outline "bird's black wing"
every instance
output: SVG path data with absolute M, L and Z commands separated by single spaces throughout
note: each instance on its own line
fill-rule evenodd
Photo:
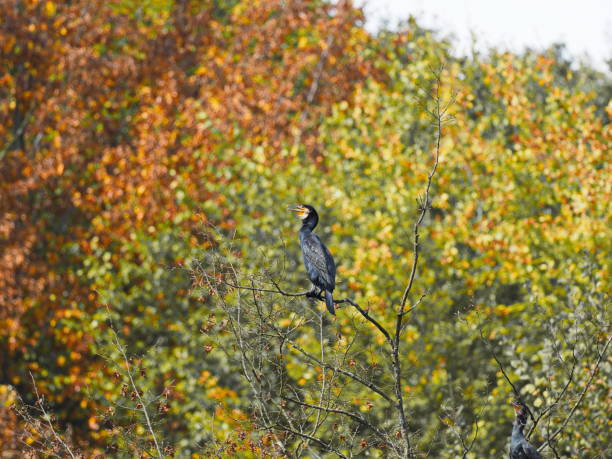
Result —
M 522 447 L 525 454 L 525 457 L 529 459 L 541 459 L 541 456 L 538 452 L 536 448 L 532 445 L 525 439 L 522 443 Z
M 527 440 L 523 438 L 517 443 L 512 445 L 510 451 L 510 459 L 540 459 L 542 458 L 535 447 L 532 446 Z
M 329 291 L 333 291 L 335 284 L 335 278 L 336 270 L 334 261 L 331 254 L 316 234 L 312 233 L 302 239 L 302 249 L 305 263 L 310 279 L 316 284 L 318 280 L 322 285 L 317 285 Z

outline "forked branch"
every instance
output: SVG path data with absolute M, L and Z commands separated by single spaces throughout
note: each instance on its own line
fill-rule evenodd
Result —
M 49 415 L 44 407 L 44 399 L 40 396 L 35 379 L 30 371 L 30 375 L 32 382 L 36 397 L 36 402 L 42 414 L 42 418 L 46 421 L 49 428 L 57 442 L 64 448 L 67 453 L 72 459 L 76 459 L 75 455 L 65 441 L 61 437 L 57 432 L 53 426 L 52 420 L 50 414 Z
M 235 284 L 222 280 L 221 283 L 227 286 L 235 289 L 252 291 L 262 293 L 269 293 L 278 294 L 287 297 L 313 297 L 312 292 L 311 291 L 297 292 L 294 293 L 285 291 L 274 281 L 272 280 L 275 289 L 268 289 L 255 287 L 251 287 Z M 364 309 L 349 297 L 341 299 L 334 299 L 334 304 L 349 304 L 355 308 L 363 317 L 371 323 L 382 333 L 386 340 L 390 343 L 392 342 L 390 334 L 383 325 L 369 314 L 369 311 Z M 314 296 L 320 301 L 324 301 L 324 297 L 320 296 Z
M 123 345 L 120 343 L 118 335 L 111 321 L 110 325 L 110 329 L 113 335 L 113 339 L 115 347 L 120 353 L 124 361 L 126 370 L 133 392 L 137 398 L 140 406 L 139 411 L 143 412 L 147 428 L 153 440 L 159 458 L 164 458 L 164 456 L 158 442 L 157 437 L 153 428 L 145 401 L 143 400 L 139 389 L 134 381 L 130 363 Z
M 537 450 L 541 451 L 555 439 L 565 428 L 583 400 L 586 393 L 588 391 L 595 376 L 598 372 L 600 365 L 606 355 L 608 347 L 612 339 L 612 335 L 610 335 L 606 341 L 604 346 L 598 357 L 594 367 L 591 372 L 588 380 L 574 405 L 560 427 L 551 435 L 546 440 Z
M 430 192 L 433 178 L 437 170 L 440 156 L 440 145 L 442 134 L 442 128 L 450 103 L 442 107 L 440 98 L 441 76 L 441 70 L 436 73 L 435 88 L 435 94 L 433 98 L 435 109 L 427 112 L 434 118 L 437 131 L 433 165 L 428 175 L 424 196 L 418 200 L 419 213 L 413 228 L 413 259 L 407 285 L 404 291 L 397 313 L 395 331 L 392 342 L 392 362 L 394 377 L 394 386 L 402 435 L 406 445 L 406 457 L 413 457 L 409 435 L 410 435 L 404 405 L 402 388 L 401 364 L 399 355 L 400 347 L 400 338 L 404 328 L 403 323 L 406 313 L 412 311 L 422 300 L 423 296 L 406 312 L 406 303 L 413 287 L 417 271 L 420 253 L 420 227 L 430 207 Z

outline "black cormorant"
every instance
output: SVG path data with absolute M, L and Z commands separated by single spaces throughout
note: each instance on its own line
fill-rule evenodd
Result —
M 513 401 L 512 405 L 516 413 L 516 417 L 513 426 L 509 454 L 510 459 L 541 459 L 541 456 L 535 448 L 528 442 L 523 433 L 527 420 L 528 413 L 524 404 L 518 401 Z
M 319 218 L 315 209 L 309 205 L 298 205 L 290 207 L 290 210 L 296 213 L 302 221 L 302 226 L 299 232 L 300 243 L 303 255 L 304 262 L 309 278 L 315 287 L 320 289 L 325 295 L 325 300 L 328 311 L 333 315 L 335 315 L 333 298 L 332 293 L 335 287 L 335 279 L 336 269 L 334 261 L 329 251 L 316 234 L 311 231 L 317 226 Z

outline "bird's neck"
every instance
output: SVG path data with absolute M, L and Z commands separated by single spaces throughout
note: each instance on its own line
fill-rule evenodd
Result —
M 519 418 L 516 418 L 513 425 L 512 435 L 514 438 L 519 437 L 523 437 L 523 431 L 526 423 Z
M 317 221 L 313 219 L 314 220 L 307 220 L 303 221 L 302 226 L 300 230 L 300 232 L 304 233 L 308 233 L 312 231 L 316 226 L 317 225 Z

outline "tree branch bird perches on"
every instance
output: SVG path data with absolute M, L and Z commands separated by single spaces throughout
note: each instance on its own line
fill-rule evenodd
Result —
M 336 268 L 332 255 L 316 234 L 312 232 L 318 223 L 319 218 L 315 209 L 309 205 L 295 205 L 288 209 L 295 212 L 302 221 L 302 226 L 299 232 L 299 236 L 304 262 L 309 278 L 314 286 L 312 293 L 317 297 L 316 288 L 320 290 L 319 294 L 324 292 L 326 307 L 331 314 L 335 316 L 334 302 L 332 294 L 335 287 L 335 282 Z
M 513 401 L 512 405 L 515 410 L 516 416 L 513 426 L 510 445 L 509 455 L 510 459 L 541 459 L 541 456 L 533 445 L 528 442 L 523 433 L 524 428 L 526 424 L 528 415 L 525 405 L 518 401 Z

